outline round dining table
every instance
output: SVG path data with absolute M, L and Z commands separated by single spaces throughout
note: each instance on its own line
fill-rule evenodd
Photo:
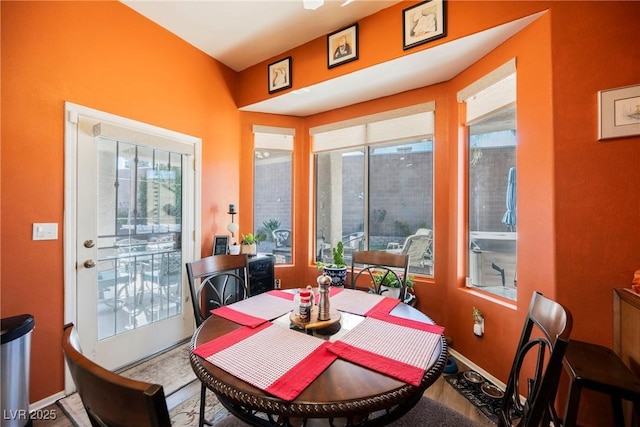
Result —
M 444 370 L 448 355 L 445 337 L 442 333 L 418 387 L 340 358 L 336 359 L 292 401 L 285 401 L 249 384 L 193 353 L 194 349 L 241 327 L 240 325 L 224 318 L 213 315 L 203 322 L 193 335 L 191 342 L 190 362 L 197 377 L 209 390 L 213 391 L 224 407 L 235 416 L 252 425 L 259 426 L 319 425 L 338 426 L 384 426 L 401 417 L 419 401 L 425 390 L 435 382 Z M 363 316 L 342 312 L 339 325 L 325 330 L 314 330 L 312 334 L 331 341 L 338 339 L 363 320 Z M 391 311 L 391 315 L 426 323 L 434 323 L 429 317 L 411 306 L 401 303 Z M 293 328 L 288 313 L 271 322 L 284 328 Z M 302 330 L 301 334 L 309 333 Z

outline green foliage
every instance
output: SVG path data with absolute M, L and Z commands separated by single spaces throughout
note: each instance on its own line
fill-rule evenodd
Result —
M 395 275 L 387 270 L 376 270 L 373 274 L 375 284 L 380 285 L 386 286 L 392 288 L 400 288 L 400 280 L 402 280 L 402 274 Z M 406 286 L 409 288 L 413 287 L 414 283 L 414 276 L 408 275 L 406 279 Z
M 346 263 L 343 256 L 343 244 L 342 242 L 338 242 L 336 246 L 332 251 L 334 263 L 337 267 L 342 267 L 342 266 L 346 267 Z
M 326 264 L 321 262 L 317 262 L 316 265 L 318 269 L 323 269 L 324 267 L 333 268 L 346 268 L 347 266 L 343 256 L 344 246 L 342 242 L 338 242 L 335 248 L 332 249 L 333 259 L 333 264 Z
M 411 228 L 408 223 L 406 223 L 402 221 L 396 220 L 395 223 L 396 232 L 399 236 L 403 236 L 405 237 L 410 235 L 411 233 Z
M 483 318 L 483 314 L 480 310 L 475 307 L 473 307 L 473 319 L 475 323 L 481 323 Z
M 266 239 L 269 240 L 273 240 L 273 231 L 280 228 L 281 224 L 281 222 L 276 219 L 270 219 L 268 220 L 263 222 L 263 226 L 260 231 L 260 233 L 264 233 L 266 235 Z

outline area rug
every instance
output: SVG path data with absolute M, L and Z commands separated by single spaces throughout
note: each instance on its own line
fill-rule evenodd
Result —
M 500 408 L 502 399 L 498 397 L 492 397 L 484 391 L 498 390 L 496 386 L 474 371 L 469 370 L 450 375 L 445 375 L 444 378 L 450 385 L 470 402 L 477 407 L 480 412 L 496 425 L 498 421 L 498 415 Z
M 132 367 L 119 374 L 134 379 L 152 383 L 162 384 L 167 397 L 186 386 L 193 381 L 198 381 L 189 363 L 189 343 L 186 343 Z M 173 426 L 184 427 L 197 426 L 199 417 L 200 387 L 196 387 L 196 393 L 170 410 L 170 415 Z M 91 427 L 91 425 L 78 394 L 74 393 L 56 402 L 62 409 L 76 427 Z M 215 423 L 229 415 L 227 411 L 218 401 L 213 393 L 208 392 L 205 417 Z

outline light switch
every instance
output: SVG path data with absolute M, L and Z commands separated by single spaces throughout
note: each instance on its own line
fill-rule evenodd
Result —
M 33 223 L 33 240 L 58 240 L 58 223 Z

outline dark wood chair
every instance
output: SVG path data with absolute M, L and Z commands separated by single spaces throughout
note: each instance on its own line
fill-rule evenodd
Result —
M 211 310 L 248 298 L 250 294 L 248 283 L 248 255 L 214 255 L 193 262 L 185 263 L 196 323 L 199 327 L 210 315 Z
M 637 427 L 640 423 L 640 377 L 624 364 L 620 357 L 607 347 L 580 341 L 570 340 L 564 359 L 564 367 L 569 376 L 569 389 L 564 418 L 563 427 L 575 427 L 582 389 L 587 388 L 610 396 L 613 412 L 613 426 L 624 426 L 629 424 L 625 423 L 622 400 L 627 400 L 633 403 L 633 411 L 631 415 L 631 424 Z
M 250 295 L 248 283 L 248 255 L 214 255 L 193 262 L 185 263 L 196 324 L 198 327 L 211 315 L 210 310 L 248 298 Z M 207 387 L 202 383 L 201 387 L 199 427 L 213 424 L 204 418 Z
M 351 266 L 351 287 L 356 290 L 358 279 L 362 276 L 366 276 L 373 293 L 382 294 L 383 292 L 378 281 L 374 277 L 378 274 L 382 282 L 386 278 L 397 280 L 400 284 L 400 290 L 399 299 L 404 302 L 406 291 L 406 280 L 409 256 L 402 254 L 397 254 L 384 251 L 353 251 Z M 356 271 L 357 267 L 361 269 Z
M 551 420 L 556 425 L 561 425 L 561 421 L 557 416 L 554 405 L 564 357 L 572 327 L 572 315 L 566 307 L 534 291 L 529 307 L 528 312 L 507 383 L 499 417 L 498 426 L 516 426 L 527 427 L 548 426 Z M 522 389 L 520 380 L 527 376 L 522 370 L 523 365 L 533 366 L 530 362 L 536 362 L 532 378 L 527 378 Z M 523 402 L 520 395 L 526 395 Z
M 127 378 L 114 373 L 96 364 L 81 353 L 80 348 L 73 324 L 67 324 L 64 328 L 62 347 L 67 364 L 81 400 L 93 427 L 127 427 L 131 426 L 148 427 L 170 427 L 171 423 L 162 385 L 148 383 Z

